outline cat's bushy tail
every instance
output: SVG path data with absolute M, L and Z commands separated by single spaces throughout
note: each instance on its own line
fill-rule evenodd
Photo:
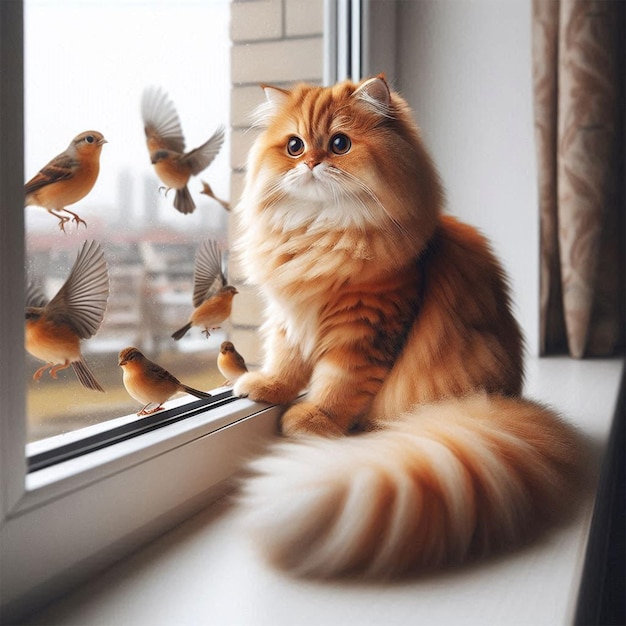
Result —
M 458 562 L 518 543 L 549 518 L 563 511 L 571 499 L 584 448 L 576 433 L 548 409 L 527 400 L 479 394 L 420 406 L 376 431 L 338 439 L 304 437 L 279 443 L 250 466 L 254 475 L 244 483 L 242 497 L 257 541 L 271 561 L 300 575 L 327 577 L 348 574 L 382 577 Z

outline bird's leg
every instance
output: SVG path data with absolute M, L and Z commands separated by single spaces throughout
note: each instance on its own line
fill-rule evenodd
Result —
M 40 380 L 40 379 L 45 372 L 47 370 L 52 367 L 53 367 L 53 363 L 47 363 L 47 364 L 37 369 L 35 373 L 33 375 L 33 380 Z
M 50 370 L 50 374 L 52 378 L 57 379 L 57 372 L 64 369 L 68 368 L 70 365 L 70 361 L 68 360 L 70 359 L 66 360 L 64 364 L 59 364 L 55 366 L 53 366 Z
M 77 226 L 78 227 L 82 222 L 87 228 L 87 222 L 81 218 L 75 213 L 65 208 L 63 210 L 73 216 L 72 220 L 76 222 Z
M 166 190 L 164 194 L 166 198 L 168 193 L 172 188 L 171 187 L 161 186 L 158 189 L 159 192 L 162 192 L 162 190 Z
M 152 402 L 148 402 L 137 414 L 139 416 L 145 416 L 150 415 L 164 409 L 164 407 L 160 404 L 156 407 L 150 410 L 146 409 L 152 404 L 154 404 Z
M 65 223 L 70 220 L 70 218 L 64 215 L 57 213 L 55 210 L 51 209 L 47 209 L 48 212 L 52 215 L 59 219 L 59 227 L 61 231 L 65 233 Z
M 209 328 L 207 327 L 205 327 L 203 331 L 203 333 L 207 339 L 208 339 L 210 335 Z

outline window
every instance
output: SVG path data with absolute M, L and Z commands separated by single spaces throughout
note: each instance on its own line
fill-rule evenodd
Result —
M 220 123 L 228 123 L 230 163 L 226 149 L 206 174 L 216 193 L 235 200 L 242 186 L 246 150 L 255 135 L 247 130 L 247 115 L 263 96 L 257 82 L 286 84 L 299 79 L 323 82 L 323 0 L 274 0 L 270 2 L 188 1 L 171 3 L 189 20 L 182 36 L 198 30 L 204 38 L 211 36 L 203 16 L 193 12 L 225 10 L 228 23 L 220 28 L 230 37 L 228 58 L 197 58 L 208 71 L 180 87 L 162 65 L 161 72 L 138 69 L 128 60 L 113 58 L 129 30 L 139 43 L 132 55 L 171 53 L 169 47 L 145 39 L 145 29 L 130 29 L 131 13 L 143 10 L 154 20 L 164 20 L 166 32 L 177 29 L 173 21 L 163 17 L 165 2 L 72 2 L 45 21 L 46 29 L 60 15 L 76 26 L 75 14 L 88 8 L 94 15 L 89 27 L 104 47 L 106 79 L 131 74 L 117 93 L 82 91 L 86 102 L 100 98 L 99 111 L 117 111 L 120 89 L 125 105 L 115 114 L 128 123 L 128 131 L 84 118 L 79 106 L 71 115 L 57 108 L 50 51 L 39 60 L 46 69 L 35 81 L 44 85 L 44 121 L 29 110 L 33 90 L 22 101 L 22 64 L 25 60 L 26 83 L 38 73 L 28 56 L 30 37 L 36 35 L 34 9 L 48 11 L 48 3 L 41 0 L 0 2 L 0 196 L 5 206 L 21 206 L 23 182 L 68 144 L 72 136 L 84 129 L 100 130 L 108 140 L 101 157 L 101 174 L 91 195 L 74 207 L 89 226 L 62 236 L 50 215 L 38 208 L 0 212 L 0 286 L 4 300 L 0 312 L 0 387 L 3 401 L 0 405 L 0 457 L 2 618 L 8 620 L 33 609 L 59 592 L 185 517 L 225 490 L 228 479 L 262 436 L 274 432 L 278 409 L 236 399 L 205 411 L 181 399 L 173 401 L 166 415 L 175 417 L 162 427 L 88 449 L 28 472 L 26 453 L 28 411 L 35 401 L 26 402 L 25 383 L 34 366 L 24 354 L 23 274 L 30 272 L 63 279 L 77 251 L 78 237 L 100 238 L 104 220 L 99 207 L 112 206 L 111 216 L 116 228 L 107 243 L 130 233 L 115 205 L 137 195 L 140 212 L 144 173 L 153 187 L 159 185 L 150 167 L 142 133 L 137 95 L 146 84 L 162 84 L 176 103 L 189 148 L 196 145 Z M 90 426 L 60 435 L 63 445 L 125 429 L 135 421 L 136 403 L 117 408 L 98 425 L 91 408 L 86 411 Z M 185 110 L 189 103 L 204 106 L 214 95 L 206 77 L 211 71 L 227 73 L 223 106 L 215 115 Z M 232 315 L 232 335 L 236 344 L 259 348 L 241 289 L 242 306 Z M 222 214 L 217 225 L 204 221 L 209 213 L 192 216 L 193 234 L 177 233 L 177 243 L 203 239 L 210 227 L 225 234 L 230 226 L 217 205 L 209 209 Z M 31 428 L 30 456 L 56 450 L 60 440 Z M 171 232 L 172 199 L 152 195 L 159 216 Z M 84 356 L 96 370 L 106 353 L 104 335 Z M 135 149 L 143 174 L 119 175 L 125 161 Z M 36 152 L 33 130 L 41 124 L 48 135 Z M 52 264 L 28 253 L 52 247 Z M 72 89 L 77 89 L 80 78 L 76 70 L 68 72 Z M 55 233 L 55 241 L 35 242 L 40 233 Z M 67 54 L 80 54 L 82 33 L 73 33 L 78 48 Z M 107 11 L 115 13 L 113 30 L 104 38 L 110 16 Z M 115 246 L 111 256 L 127 254 L 122 247 Z M 25 144 L 22 135 L 22 119 L 27 122 Z M 242 280 L 233 266 L 231 280 Z M 196 186 L 191 195 L 201 200 Z M 43 403 L 54 403 L 45 393 Z M 27 242 L 22 238 L 26 221 Z
M 38 206 L 26 207 L 26 255 L 28 279 L 40 282 L 51 298 L 65 280 L 83 241 L 94 239 L 102 245 L 108 268 L 110 291 L 104 321 L 95 336 L 81 343 L 85 361 L 106 393 L 98 393 L 81 385 L 71 368 L 60 371 L 56 380 L 46 373 L 36 382 L 32 375 L 43 363 L 29 355 L 26 361 L 28 440 L 35 441 L 138 411 L 142 407 L 125 391 L 116 355 L 125 347 L 134 345 L 192 387 L 207 389 L 220 386 L 223 380 L 216 368 L 216 356 L 229 324 L 206 339 L 200 329 L 194 328 L 178 342 L 169 336 L 186 322 L 191 310 L 194 253 L 204 238 L 213 238 L 226 248 L 227 210 L 201 193 L 203 180 L 207 180 L 218 196 L 229 197 L 229 134 L 215 160 L 187 185 L 197 208 L 186 216 L 173 208 L 174 191 L 164 194 L 149 158 L 140 111 L 141 96 L 146 87 L 157 86 L 164 90 L 177 108 L 188 151 L 206 141 L 219 125 L 229 126 L 230 69 L 229 4 L 226 0 L 127 4 L 118 0 L 78 3 L 66 0 L 26 0 L 24 4 L 25 118 L 25 181 L 34 176 L 53 156 L 64 150 L 71 138 L 86 130 L 99 130 L 108 142 L 102 147 L 99 176 L 91 192 L 69 208 L 87 222 L 87 226 L 69 220 L 61 233 L 58 219 Z

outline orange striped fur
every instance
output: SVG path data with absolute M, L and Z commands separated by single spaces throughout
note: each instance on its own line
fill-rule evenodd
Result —
M 443 189 L 405 101 L 379 77 L 357 84 L 346 82 L 327 88 L 299 84 L 291 91 L 265 87 L 269 102 L 259 116 L 265 128 L 250 152 L 246 185 L 238 210 L 240 232 L 236 249 L 243 267 L 266 299 L 266 357 L 262 371 L 244 374 L 234 386 L 235 394 L 288 405 L 307 387 L 306 400 L 290 405 L 282 416 L 282 433 L 291 437 L 252 464 L 253 474 L 243 488 L 252 524 L 270 559 L 303 575 L 330 576 L 351 573 L 387 577 L 418 568 L 436 566 L 493 550 L 526 537 L 551 510 L 570 500 L 583 445 L 552 411 L 519 397 L 523 382 L 522 337 L 511 311 L 506 279 L 486 240 L 473 228 L 442 214 Z

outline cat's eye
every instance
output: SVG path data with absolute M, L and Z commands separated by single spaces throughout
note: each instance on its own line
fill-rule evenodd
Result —
M 338 133 L 331 138 L 330 143 L 330 148 L 332 152 L 339 155 L 346 154 L 350 150 L 351 146 L 351 142 L 350 138 L 346 135 L 342 133 Z
M 287 145 L 287 150 L 290 155 L 295 157 L 301 155 L 304 151 L 305 145 L 302 139 L 296 136 L 293 136 L 289 138 Z

